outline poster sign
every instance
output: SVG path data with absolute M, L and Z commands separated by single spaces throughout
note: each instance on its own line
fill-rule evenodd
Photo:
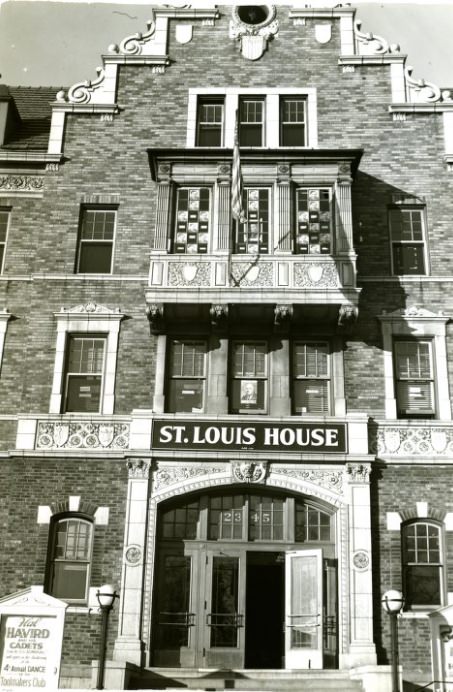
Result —
M 305 423 L 297 424 L 252 422 L 250 423 L 236 422 L 232 424 L 225 424 L 214 421 L 197 422 L 171 419 L 173 420 L 153 420 L 152 449 L 187 450 L 242 450 L 280 451 L 284 450 L 314 453 L 346 453 L 346 424 Z
M 0 689 L 4 692 L 16 692 L 20 690 L 55 690 L 58 686 L 65 609 L 67 604 L 37 590 L 37 586 L 30 589 L 0 600 Z

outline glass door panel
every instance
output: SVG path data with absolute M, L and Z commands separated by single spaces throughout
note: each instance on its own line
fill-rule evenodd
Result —
M 307 550 L 286 552 L 286 578 L 285 617 L 286 621 L 285 632 L 285 667 L 298 669 L 313 668 L 322 668 L 323 664 L 322 648 L 323 644 L 322 631 L 322 620 L 323 606 L 322 601 L 323 591 L 322 550 Z
M 207 557 L 205 604 L 208 609 L 206 613 L 204 638 L 205 665 L 231 668 L 243 666 L 244 653 L 244 614 L 245 574 L 245 554 L 235 554 L 228 550 L 228 556 L 210 553 Z

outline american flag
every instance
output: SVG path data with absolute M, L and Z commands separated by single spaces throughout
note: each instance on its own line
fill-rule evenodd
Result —
M 240 223 L 245 223 L 246 219 L 242 204 L 242 179 L 239 144 L 238 127 L 238 112 L 236 112 L 236 118 L 234 138 L 233 158 L 232 169 L 232 181 L 231 200 L 233 217 Z

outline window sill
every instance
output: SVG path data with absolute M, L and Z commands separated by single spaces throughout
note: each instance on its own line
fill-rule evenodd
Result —
M 409 619 L 407 620 L 416 619 L 426 619 L 430 616 L 428 615 L 443 606 L 438 606 L 431 608 L 433 609 L 404 611 L 401 616 L 404 619 Z

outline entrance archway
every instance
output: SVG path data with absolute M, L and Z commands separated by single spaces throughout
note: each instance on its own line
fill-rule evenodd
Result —
M 337 569 L 334 509 L 320 501 L 271 489 L 234 486 L 178 496 L 158 504 L 151 663 L 155 666 L 174 667 L 262 668 L 327 668 L 337 666 Z

